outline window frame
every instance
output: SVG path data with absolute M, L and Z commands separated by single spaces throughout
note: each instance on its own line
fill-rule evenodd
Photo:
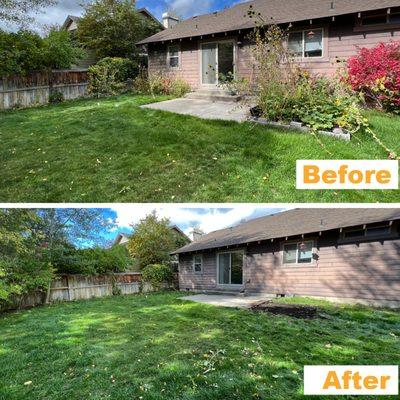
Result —
M 288 49 L 289 47 L 290 35 L 293 34 L 298 33 L 302 33 L 302 55 L 300 56 L 294 55 L 295 59 L 302 60 L 314 60 L 323 59 L 325 56 L 325 39 L 326 37 L 325 32 L 325 28 L 323 27 L 317 27 L 319 28 L 309 29 L 302 29 L 290 31 L 287 40 Z M 311 57 L 306 57 L 305 54 L 305 44 L 306 46 L 305 37 L 306 32 L 309 32 L 310 30 L 317 31 L 321 31 L 322 33 L 321 48 L 322 51 L 321 56 Z
M 175 70 L 179 70 L 181 67 L 181 46 L 178 44 L 174 45 L 169 45 L 167 49 L 167 65 L 169 69 Z M 171 52 L 170 49 L 174 47 L 175 47 L 179 50 L 177 51 L 178 55 L 176 56 L 171 56 Z M 175 66 L 171 66 L 171 59 L 173 58 L 177 58 L 178 60 L 178 66 L 174 67 Z
M 282 266 L 287 267 L 307 267 L 312 266 L 316 264 L 314 256 L 315 250 L 315 239 L 303 239 L 301 240 L 295 240 L 283 242 L 281 247 L 282 255 Z M 308 263 L 299 263 L 299 245 L 302 243 L 311 243 L 312 245 L 312 250 L 311 261 Z M 296 244 L 296 262 L 294 263 L 285 263 L 285 246 L 293 245 Z
M 245 251 L 244 249 L 241 249 L 237 250 L 233 250 L 221 251 L 216 253 L 217 263 L 217 268 L 216 281 L 218 286 L 231 287 L 243 287 L 244 285 L 245 255 Z M 231 266 L 232 262 L 232 258 L 230 258 L 230 283 L 226 284 L 227 283 L 220 283 L 219 280 L 219 271 L 220 267 L 219 256 L 222 254 L 236 254 L 238 253 L 242 255 L 242 283 L 240 284 L 233 284 L 231 283 L 232 279 L 232 268 Z
M 391 17 L 394 15 L 400 15 L 400 11 L 398 11 L 391 13 L 383 12 L 378 14 L 361 16 L 360 21 L 360 26 L 364 27 L 377 26 L 382 26 L 399 24 L 399 22 L 395 22 L 391 21 Z M 379 18 L 379 17 L 383 18 L 387 21 L 384 22 L 372 24 L 363 24 L 364 20 Z
M 363 226 L 344 228 L 341 233 L 340 238 L 340 242 L 355 242 L 367 240 L 388 239 L 392 238 L 394 236 L 393 225 L 389 222 L 381 222 L 383 223 L 371 224 Z M 372 235 L 368 235 L 368 230 L 376 228 L 389 228 L 389 231 L 386 233 Z M 346 232 L 355 232 L 363 230 L 363 236 L 346 237 Z
M 203 274 L 203 255 L 201 254 L 194 254 L 193 257 L 192 263 L 193 273 L 196 274 Z M 200 271 L 196 271 L 196 263 L 197 265 L 200 263 L 196 262 L 196 257 L 200 257 L 201 262 L 200 260 L 201 269 Z

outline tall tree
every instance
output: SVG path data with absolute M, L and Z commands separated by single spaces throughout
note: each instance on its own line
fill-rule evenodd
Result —
M 96 0 L 92 3 L 87 5 L 82 19 L 80 20 L 78 28 L 78 37 L 80 42 L 86 47 L 95 50 L 99 58 L 110 57 L 120 57 L 134 59 L 138 56 L 138 50 L 135 44 L 144 38 L 152 35 L 161 29 L 157 24 L 139 14 L 135 8 L 135 1 L 129 0 Z
M 44 235 L 38 228 L 40 224 L 40 218 L 35 211 L 30 210 L 12 209 L 0 209 L 0 310 L 7 305 L 10 300 L 16 296 L 22 295 L 32 290 L 42 290 L 47 287 L 53 275 L 53 269 L 45 256 L 45 252 L 41 245 Z
M 137 224 L 133 226 L 134 232 L 128 243 L 127 248 L 132 258 L 137 260 L 141 268 L 143 268 L 151 264 L 160 264 L 171 261 L 170 253 L 177 248 L 176 245 L 176 238 L 170 227 L 170 221 L 166 218 L 159 218 L 155 212 L 148 215 Z
M 32 13 L 39 12 L 45 7 L 56 4 L 58 0 L 0 0 L 0 20 L 7 23 L 11 23 L 19 25 L 25 25 L 30 23 L 34 20 L 31 16 Z
M 116 225 L 113 219 L 105 217 L 101 209 L 86 209 L 75 208 L 71 209 L 40 209 L 37 214 L 41 217 L 39 230 L 43 232 L 46 244 L 50 250 L 55 246 L 65 243 L 69 243 L 78 246 L 98 245 L 103 244 L 102 234 L 105 230 L 113 228 Z

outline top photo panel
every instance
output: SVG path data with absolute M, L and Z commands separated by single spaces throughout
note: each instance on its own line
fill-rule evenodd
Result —
M 28 2 L 12 0 L 0 4 L 0 203 L 199 203 L 203 202 L 224 203 L 350 203 L 394 203 L 400 201 L 398 172 L 400 151 L 400 0 L 257 0 L 239 3 L 233 0 L 217 0 L 202 2 L 163 0 L 101 0 L 79 3 L 68 0 L 32 0 Z

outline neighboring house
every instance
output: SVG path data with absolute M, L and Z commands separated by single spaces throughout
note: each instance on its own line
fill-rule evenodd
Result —
M 256 219 L 246 222 L 234 227 L 217 231 L 204 236 L 175 252 L 179 257 L 179 282 L 181 290 L 202 291 L 208 292 L 261 293 L 270 296 L 285 296 L 289 295 L 306 296 L 353 302 L 361 302 L 400 306 L 400 209 L 381 209 L 298 209 Z
M 126 245 L 129 241 L 130 236 L 124 233 L 119 233 L 115 239 L 113 245 L 113 246 L 122 245 Z
M 332 75 L 340 65 L 338 61 L 347 59 L 357 53 L 357 46 L 372 47 L 379 43 L 400 40 L 400 0 L 256 0 L 239 4 L 221 11 L 193 17 L 140 42 L 148 46 L 150 75 L 161 72 L 181 76 L 194 88 L 211 88 L 218 84 L 219 74 L 233 73 L 235 77 L 252 79 L 254 72 L 254 63 L 252 57 L 252 44 L 248 36 L 254 28 L 254 21 L 257 17 L 249 18 L 248 13 L 250 6 L 256 15 L 260 13 L 264 21 L 276 23 L 286 27 L 292 24 L 289 42 L 289 46 L 297 56 L 300 64 L 315 73 Z
M 98 61 L 96 56 L 96 52 L 91 49 L 86 49 L 86 54 L 84 58 L 80 60 L 78 64 L 74 65 L 72 69 L 86 69 L 90 66 L 95 64 Z M 71 34 L 75 34 L 78 28 L 79 22 L 81 18 L 77 16 L 68 15 L 66 19 L 61 28 L 73 33 Z M 160 29 L 164 29 L 164 26 L 151 12 L 144 8 L 141 8 L 136 11 L 143 17 L 147 19 L 154 23 L 160 27 Z M 147 58 L 147 51 L 140 54 L 140 55 Z

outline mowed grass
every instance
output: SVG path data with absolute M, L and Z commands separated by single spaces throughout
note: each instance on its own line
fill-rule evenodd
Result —
M 32 400 L 131 399 L 153 400 L 170 399 L 241 399 L 302 399 L 303 365 L 336 364 L 397 364 L 400 356 L 400 316 L 398 312 L 355 307 L 340 307 L 319 303 L 324 319 L 304 320 L 242 310 L 222 308 L 181 301 L 177 292 L 160 294 L 107 298 L 83 302 L 61 304 L 0 316 L 0 400 L 28 399 Z
M 328 155 L 315 138 L 308 134 L 293 133 L 246 123 L 210 121 L 169 113 L 138 108 L 143 104 L 164 99 L 145 96 L 124 95 L 116 98 L 81 100 L 53 106 L 0 113 L 0 201 L 5 202 L 397 202 L 399 191 L 301 191 L 295 189 L 295 167 L 297 159 L 386 159 L 387 155 L 371 138 L 361 136 L 349 143 L 323 137 L 319 138 L 333 155 Z M 389 147 L 399 152 L 400 118 L 371 112 L 368 114 L 377 133 Z

